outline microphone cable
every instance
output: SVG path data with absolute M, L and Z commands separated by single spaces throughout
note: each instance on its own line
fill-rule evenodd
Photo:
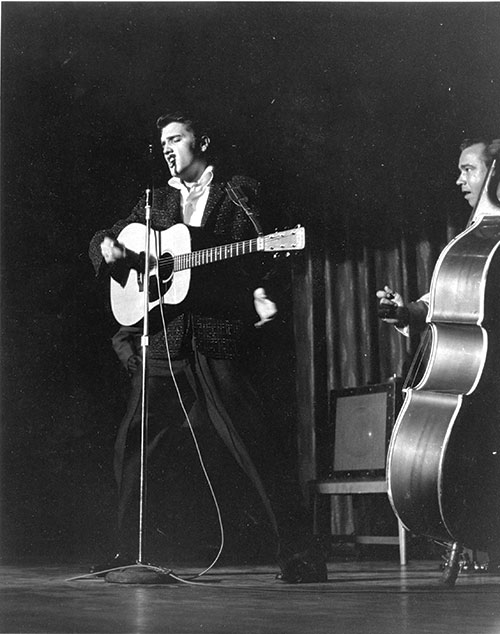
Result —
M 193 442 L 204 477 L 206 481 L 212 497 L 218 520 L 220 536 L 220 545 L 217 553 L 210 565 L 201 572 L 187 579 L 195 579 L 204 575 L 212 569 L 219 559 L 223 551 L 225 540 L 224 528 L 220 506 L 212 483 L 206 467 L 195 431 L 184 403 L 180 389 L 173 370 L 171 355 L 168 342 L 167 331 L 167 325 L 163 308 L 161 282 L 159 271 L 159 266 L 156 266 L 155 278 L 157 286 L 158 297 L 160 298 L 159 306 L 167 356 L 171 378 L 183 413 L 192 437 Z M 156 254 L 159 252 L 158 237 L 158 233 L 154 231 L 155 239 Z M 170 573 L 170 575 L 180 581 L 184 579 L 182 579 Z

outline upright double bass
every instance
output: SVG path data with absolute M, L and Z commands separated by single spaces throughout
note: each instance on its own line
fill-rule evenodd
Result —
M 447 245 L 436 264 L 431 285 L 426 350 L 413 366 L 423 366 L 411 376 L 404 389 L 405 398 L 390 440 L 387 468 L 389 498 L 396 514 L 410 532 L 468 548 L 487 551 L 494 544 L 500 547 L 500 206 L 497 196 L 492 193 L 495 161 L 491 167 L 467 228 Z

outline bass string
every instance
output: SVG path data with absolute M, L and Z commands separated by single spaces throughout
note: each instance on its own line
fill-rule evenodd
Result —
M 424 367 L 428 355 L 428 351 L 431 343 L 431 331 L 428 327 L 419 344 L 415 355 L 410 366 L 403 388 L 406 389 L 413 386 L 418 383 L 422 367 Z

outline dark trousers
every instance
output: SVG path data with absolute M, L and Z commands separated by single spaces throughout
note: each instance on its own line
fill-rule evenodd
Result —
M 152 473 L 154 478 L 161 479 L 165 464 L 165 449 L 171 455 L 186 434 L 186 412 L 197 434 L 208 426 L 214 429 L 253 486 L 265 510 L 270 534 L 278 544 L 280 534 L 287 542 L 294 541 L 287 536 L 296 531 L 297 520 L 303 530 L 304 510 L 298 486 L 289 486 L 290 474 L 280 472 L 286 462 L 279 458 L 279 446 L 272 434 L 272 421 L 267 420 L 260 401 L 242 366 L 237 361 L 212 359 L 195 352 L 190 358 L 174 361 L 171 367 L 183 402 L 182 406 L 169 369 L 155 367 L 150 373 L 148 383 L 149 397 L 147 454 L 148 476 Z M 122 548 L 130 551 L 138 542 L 139 477 L 141 454 L 141 385 L 142 373 L 140 367 L 132 379 L 132 388 L 127 411 L 120 428 L 115 445 L 115 471 L 119 492 L 118 522 Z M 148 489 L 147 504 L 154 514 L 156 502 L 151 502 Z M 168 491 L 164 491 L 165 496 L 168 504 Z

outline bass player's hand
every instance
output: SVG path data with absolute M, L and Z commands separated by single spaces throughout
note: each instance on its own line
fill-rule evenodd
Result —
M 384 321 L 391 324 L 397 324 L 400 320 L 398 309 L 403 308 L 405 304 L 401 295 L 386 285 L 382 290 L 378 290 L 376 294 L 380 301 L 378 311 L 379 317 Z

